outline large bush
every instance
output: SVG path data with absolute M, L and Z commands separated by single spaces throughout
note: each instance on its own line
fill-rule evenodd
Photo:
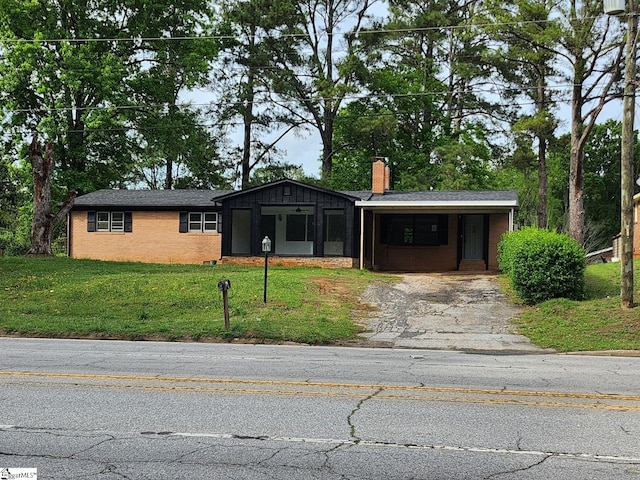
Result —
M 505 234 L 498 246 L 500 268 L 509 278 L 516 292 L 525 303 L 534 304 L 553 298 L 566 298 L 576 300 L 582 299 L 584 294 L 584 275 L 586 267 L 585 254 L 583 248 L 569 236 L 532 227 L 528 227 L 521 230 Z

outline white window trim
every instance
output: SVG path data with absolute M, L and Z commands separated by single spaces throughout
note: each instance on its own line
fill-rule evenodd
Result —
M 125 211 L 96 211 L 96 217 L 95 232 L 125 232 Z M 114 220 L 114 214 L 121 214 L 121 220 Z M 106 219 L 100 220 L 100 215 L 106 215 Z M 107 224 L 106 228 L 100 226 L 101 223 L 105 223 Z
M 110 232 L 125 232 L 125 212 L 115 211 L 117 212 L 110 212 Z M 117 214 L 121 217 L 119 220 L 115 220 L 113 216 Z
M 111 217 L 110 212 L 106 211 L 97 211 L 96 214 L 96 232 L 110 232 L 111 220 L 110 222 Z M 101 219 L 101 216 L 105 216 L 106 214 L 106 219 Z M 106 222 L 106 228 L 104 225 Z
M 220 214 L 217 212 L 187 212 L 187 231 L 190 233 L 218 233 L 219 231 Z M 198 215 L 200 220 L 192 220 L 192 215 Z M 214 220 L 207 220 L 207 216 L 212 215 L 214 216 Z M 195 228 L 196 223 L 199 227 Z M 194 228 L 191 228 L 193 223 Z

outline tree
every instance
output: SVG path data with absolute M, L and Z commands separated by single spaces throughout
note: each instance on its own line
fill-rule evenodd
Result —
M 559 25 L 551 19 L 552 4 L 547 0 L 520 0 L 511 4 L 500 2 L 488 2 L 490 23 L 489 32 L 501 45 L 496 51 L 495 62 L 502 78 L 506 81 L 504 98 L 516 99 L 521 97 L 534 103 L 534 110 L 531 114 L 522 111 L 514 112 L 517 119 L 513 124 L 513 129 L 517 132 L 530 132 L 537 145 L 538 196 L 537 201 L 537 227 L 547 228 L 547 149 L 558 123 L 552 112 L 555 103 L 549 81 L 558 74 L 554 66 L 557 55 L 552 51 L 559 41 L 560 33 Z
M 305 176 L 301 167 L 296 165 L 277 163 L 270 163 L 272 164 L 257 168 L 254 173 L 248 186 L 249 187 L 259 186 L 271 182 L 284 179 L 288 179 L 300 181 L 313 184 L 315 180 Z
M 173 176 L 181 174 L 181 169 L 191 162 L 201 164 L 208 160 L 215 170 L 214 156 L 204 159 L 195 157 L 202 154 L 211 155 L 211 148 L 198 148 L 193 144 L 203 141 L 213 146 L 218 144 L 208 133 L 211 129 L 204 125 L 202 111 L 182 102 L 183 95 L 195 89 L 203 88 L 209 84 L 213 60 L 217 57 L 220 45 L 212 35 L 212 19 L 214 15 L 210 2 L 203 0 L 182 0 L 181 2 L 157 0 L 137 13 L 137 21 L 145 25 L 145 37 L 139 40 L 140 56 L 144 57 L 144 65 L 129 82 L 132 98 L 139 107 L 130 112 L 131 122 L 137 132 L 139 145 L 143 146 L 142 154 L 149 160 L 143 167 L 151 170 L 150 175 L 142 175 L 146 179 L 150 176 L 155 180 L 148 184 L 153 187 L 173 188 L 176 180 Z M 157 168 L 162 168 L 163 172 L 158 176 Z M 157 185 L 160 178 L 162 185 Z
M 9 154 L 17 158 L 22 144 L 36 131 L 44 141 L 53 143 L 57 165 L 56 182 L 71 189 L 86 191 L 113 185 L 123 185 L 131 168 L 131 156 L 125 154 L 130 147 L 130 139 L 123 128 L 125 120 L 121 106 L 128 104 L 123 82 L 130 77 L 136 62 L 129 62 L 136 52 L 131 38 L 137 36 L 140 30 L 130 28 L 126 21 L 135 13 L 124 6 L 117 10 L 108 1 L 89 3 L 84 1 L 64 2 L 50 0 L 39 2 L 24 2 L 20 0 L 0 0 L 0 47 L 5 53 L 0 62 L 0 96 L 3 114 L 1 120 L 9 141 Z
M 52 214 L 51 203 L 51 178 L 55 163 L 52 143 L 47 143 L 44 154 L 39 143 L 37 135 L 34 135 L 28 151 L 30 162 L 32 167 L 34 188 L 33 197 L 33 216 L 31 242 L 31 247 L 27 253 L 31 255 L 52 255 L 51 242 L 53 230 L 60 222 L 64 220 L 74 203 L 76 192 L 71 190 L 56 214 Z
M 322 179 L 330 178 L 333 161 L 334 149 L 333 145 L 335 120 L 339 110 L 348 94 L 353 93 L 354 72 L 358 65 L 357 59 L 353 54 L 353 46 L 358 34 L 367 25 L 369 12 L 374 1 L 370 0 L 328 0 L 319 2 L 315 0 L 303 0 L 296 3 L 299 17 L 304 19 L 299 26 L 301 30 L 297 40 L 297 51 L 278 52 L 275 63 L 279 69 L 274 72 L 277 76 L 274 90 L 286 101 L 285 105 L 292 115 L 319 132 L 322 143 Z
M 346 169 L 354 173 L 369 171 L 373 156 L 390 157 L 393 188 L 409 190 L 436 188 L 487 188 L 491 185 L 490 162 L 493 153 L 489 138 L 492 134 L 483 118 L 501 118 L 503 114 L 498 106 L 490 104 L 481 98 L 480 87 L 492 73 L 492 65 L 484 59 L 486 37 L 473 25 L 476 2 L 414 1 L 391 2 L 389 21 L 384 25 L 361 33 L 354 45 L 354 54 L 358 54 L 361 64 L 355 71 L 360 89 L 368 93 L 341 110 L 336 120 L 335 161 L 337 171 L 341 176 Z M 371 176 L 360 174 L 346 180 L 352 183 Z M 339 184 L 338 179 L 332 179 L 331 184 Z
M 275 69 L 274 58 L 283 57 L 291 58 L 294 54 L 296 28 L 301 22 L 294 1 L 251 0 L 247 1 L 229 1 L 222 5 L 222 28 L 229 30 L 226 34 L 233 38 L 226 41 L 221 60 L 219 86 L 222 91 L 220 98 L 219 122 L 229 123 L 238 118 L 242 126 L 242 146 L 231 154 L 239 154 L 238 170 L 242 188 L 250 187 L 252 171 L 261 164 L 268 165 L 278 157 L 277 145 L 287 134 L 299 125 L 299 121 L 288 116 L 273 97 Z M 275 130 L 275 138 L 269 141 L 259 138 L 272 134 Z
M 558 12 L 561 16 L 562 34 L 556 53 L 568 64 L 569 72 L 565 77 L 567 83 L 571 85 L 571 97 L 570 132 L 571 136 L 569 180 L 569 233 L 579 244 L 583 244 L 585 239 L 584 173 L 584 149 L 590 134 L 596 123 L 598 116 L 608 101 L 618 94 L 615 90 L 619 76 L 624 46 L 618 35 L 610 42 L 609 18 L 602 20 L 602 5 L 600 0 L 572 0 L 558 4 Z

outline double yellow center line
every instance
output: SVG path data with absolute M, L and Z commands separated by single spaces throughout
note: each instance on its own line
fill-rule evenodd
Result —
M 580 408 L 622 411 L 640 411 L 640 395 L 623 395 L 613 394 L 473 388 L 468 387 L 416 386 L 327 382 L 316 382 L 246 379 L 127 375 L 0 371 L 0 384 L 64 386 L 194 393 L 262 395 L 283 395 L 370 398 L 378 400 L 473 403 L 477 404 L 529 406 L 555 408 Z

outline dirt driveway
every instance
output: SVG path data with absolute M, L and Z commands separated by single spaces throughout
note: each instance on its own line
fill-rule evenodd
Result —
M 495 276 L 487 274 L 400 274 L 401 281 L 394 285 L 375 283 L 369 286 L 365 292 L 363 300 L 378 309 L 368 320 L 365 327 L 367 332 L 361 335 L 371 342 L 396 347 L 435 349 L 523 353 L 542 353 L 546 351 L 531 344 L 528 338 L 516 334 L 508 321 L 520 312 L 519 307 L 510 304 L 500 290 Z

